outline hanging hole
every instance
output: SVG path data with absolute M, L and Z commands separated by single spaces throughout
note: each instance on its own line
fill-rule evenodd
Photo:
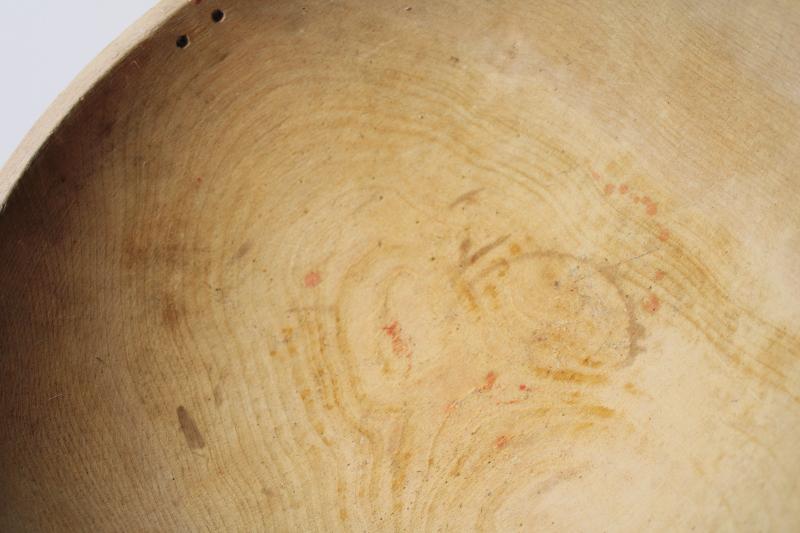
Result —
M 214 23 L 218 23 L 222 21 L 225 17 L 224 11 L 217 9 L 212 12 L 211 16 L 212 20 Z
M 189 38 L 187 35 L 180 35 L 176 41 L 176 45 L 177 47 L 182 49 L 187 47 L 190 43 Z

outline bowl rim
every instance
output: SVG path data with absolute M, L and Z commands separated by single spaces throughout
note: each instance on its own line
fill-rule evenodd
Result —
M 189 5 L 188 0 L 160 0 L 110 43 L 93 59 L 79 73 L 59 94 L 49 105 L 27 133 L 0 170 L 0 211 L 4 207 L 14 187 L 25 173 L 33 158 L 70 112 L 97 83 L 121 60 L 132 50 L 147 39 L 180 9 Z

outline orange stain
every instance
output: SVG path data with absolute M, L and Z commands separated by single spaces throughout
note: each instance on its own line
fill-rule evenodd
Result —
M 636 395 L 641 394 L 641 391 L 632 383 L 629 382 L 624 385 L 625 390 L 632 394 Z
M 514 243 L 510 246 L 510 253 L 515 256 L 520 254 L 521 250 L 520 246 L 518 244 Z
M 643 304 L 643 308 L 647 311 L 652 314 L 656 313 L 659 309 L 661 304 L 659 298 L 655 294 L 651 294 L 648 298 L 644 300 Z
M 321 277 L 319 273 L 315 271 L 311 271 L 306 274 L 304 278 L 304 283 L 305 287 L 309 288 L 313 288 L 317 286 L 321 281 Z
M 661 270 L 657 270 L 654 276 L 654 280 L 656 281 L 660 281 L 661 280 L 665 277 L 666 273 L 665 272 Z
M 639 203 L 641 200 L 639 196 L 637 195 L 635 196 L 633 196 L 632 201 L 633 199 L 634 203 Z
M 620 184 L 619 190 L 620 194 L 627 194 L 627 193 L 629 190 L 629 186 L 626 184 L 622 184 L 621 186 Z
M 602 178 L 595 170 L 591 169 L 590 172 L 592 176 L 595 180 L 601 180 Z
M 508 443 L 510 441 L 510 437 L 509 437 L 505 435 L 501 435 L 494 441 L 494 445 L 495 449 L 501 449 L 505 447 Z
M 516 404 L 522 402 L 522 399 L 512 399 L 514 400 L 501 401 L 497 401 L 496 400 L 495 405 L 509 405 Z
M 613 194 L 615 187 L 613 184 L 609 183 L 607 183 L 604 188 L 604 193 L 607 195 Z
M 663 242 L 665 242 L 669 239 L 670 235 L 670 233 L 667 229 L 663 228 L 662 227 L 658 235 L 658 239 Z
M 482 392 L 487 391 L 492 389 L 497 379 L 497 375 L 494 371 L 490 371 L 486 376 L 484 385 L 481 386 L 478 390 Z

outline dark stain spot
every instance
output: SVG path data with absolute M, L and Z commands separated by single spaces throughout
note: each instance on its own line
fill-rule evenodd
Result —
M 181 312 L 178 307 L 173 296 L 169 294 L 167 294 L 164 299 L 162 306 L 162 323 L 171 331 L 176 331 L 180 323 Z
M 194 420 L 185 407 L 181 405 L 177 409 L 177 415 L 180 428 L 186 440 L 187 444 L 190 449 L 201 449 L 205 447 L 205 442 Z
M 471 241 L 468 237 L 461 242 L 461 243 L 459 248 L 461 257 L 463 262 L 464 259 L 469 251 L 471 247 Z
M 238 260 L 245 256 L 252 248 L 252 243 L 248 241 L 242 244 L 237 251 L 234 257 L 235 260 Z
M 100 125 L 100 133 L 99 131 L 100 138 L 107 138 L 111 135 L 116 124 L 116 119 L 108 119 L 110 120 L 103 121 Z

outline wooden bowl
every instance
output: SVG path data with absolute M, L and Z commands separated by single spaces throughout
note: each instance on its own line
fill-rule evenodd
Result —
M 5 206 L 0 219 L 0 530 L 495 531 L 800 530 L 800 3 L 710 2 L 389 1 L 180 1 L 165 1 L 100 57 L 40 122 L 0 175 Z

